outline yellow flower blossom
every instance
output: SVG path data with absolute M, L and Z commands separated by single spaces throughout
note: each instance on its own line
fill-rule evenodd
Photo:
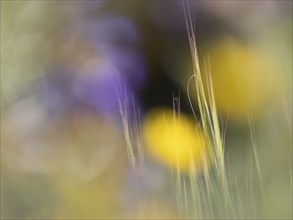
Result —
M 264 109 L 266 109 L 268 102 L 271 102 L 276 91 L 277 80 L 276 69 L 270 61 L 267 56 L 259 52 L 256 48 L 246 46 L 235 40 L 228 38 L 221 41 L 214 46 L 209 53 L 211 70 L 213 81 L 213 86 L 217 107 L 219 111 L 225 114 L 230 114 L 231 118 L 238 120 L 247 120 L 247 112 L 254 115 L 262 113 Z
M 149 153 L 158 160 L 167 165 L 180 169 L 180 171 L 189 171 L 193 169 L 197 172 L 203 170 L 205 161 L 208 157 L 208 149 L 204 135 L 198 125 L 190 118 L 182 113 L 179 115 L 175 115 L 173 111 L 169 109 L 163 109 L 159 110 L 157 109 L 148 114 L 145 119 L 143 126 L 143 135 L 146 146 Z

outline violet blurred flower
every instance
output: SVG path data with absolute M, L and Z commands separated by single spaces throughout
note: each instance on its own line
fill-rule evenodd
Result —
M 93 3 L 85 1 L 84 3 L 79 2 L 67 9 L 68 16 L 73 18 L 65 28 L 62 35 L 65 40 L 63 47 L 66 51 L 69 47 L 69 57 L 67 52 L 65 56 L 67 60 L 52 69 L 48 75 L 46 80 L 48 97 L 51 97 L 53 93 L 57 99 L 65 99 L 57 101 L 62 104 L 57 107 L 68 104 L 72 109 L 73 105 L 78 108 L 83 107 L 91 109 L 102 115 L 106 115 L 117 118 L 119 115 L 119 110 L 117 88 L 117 82 L 121 88 L 122 86 L 126 92 L 122 98 L 129 97 L 133 97 L 137 103 L 139 101 L 134 97 L 138 90 L 142 88 L 145 80 L 145 63 L 143 58 L 137 48 L 139 44 L 140 38 L 138 31 L 133 23 L 129 20 L 121 16 L 113 15 L 98 15 L 99 10 L 103 4 L 96 5 Z M 86 53 L 84 58 L 82 53 Z
M 127 96 L 130 97 L 136 93 L 142 87 L 145 80 L 145 64 L 143 58 L 137 49 L 140 38 L 138 31 L 133 23 L 125 18 L 114 15 L 112 16 L 95 16 L 84 11 L 80 16 L 80 19 L 70 26 L 70 34 L 83 41 L 85 41 L 91 46 L 91 57 L 79 64 L 73 74 L 73 84 L 69 85 L 71 94 L 75 98 L 81 102 L 96 109 L 99 113 L 111 115 L 115 117 L 119 111 L 117 96 L 117 80 L 127 78 L 120 82 L 127 92 Z

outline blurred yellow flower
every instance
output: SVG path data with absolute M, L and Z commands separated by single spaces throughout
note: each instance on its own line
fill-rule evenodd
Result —
M 247 112 L 254 115 L 257 115 L 265 110 L 269 102 L 273 101 L 274 94 L 276 94 L 277 82 L 276 68 L 270 60 L 267 55 L 261 53 L 254 47 L 249 47 L 231 38 L 226 38 L 215 45 L 211 50 L 209 54 L 211 71 L 213 80 L 214 92 L 217 106 L 219 111 L 225 114 L 229 114 L 234 120 L 245 120 L 247 117 Z
M 174 113 L 171 109 L 163 109 L 159 110 L 157 109 L 149 113 L 146 117 L 143 124 L 143 135 L 146 146 L 149 153 L 163 163 L 179 169 L 184 172 L 194 169 L 197 173 L 203 170 L 205 161 L 208 157 L 208 148 L 205 140 L 204 135 L 198 125 L 190 118 L 184 114 L 176 115 Z

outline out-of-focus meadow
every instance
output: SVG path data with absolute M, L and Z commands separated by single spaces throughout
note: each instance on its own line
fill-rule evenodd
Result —
M 213 187 L 194 186 L 195 182 L 207 184 L 210 172 L 214 172 L 214 160 L 209 153 L 211 147 L 206 140 L 198 95 L 192 75 L 194 61 L 191 56 L 182 1 L 14 1 L 1 2 L 1 219 L 58 219 L 153 218 L 157 219 L 206 218 L 257 218 L 292 219 L 292 5 L 292 1 L 191 1 L 185 7 L 192 15 L 205 93 L 210 94 L 206 72 L 210 70 L 224 151 L 226 186 L 230 196 L 228 210 L 221 210 L 221 199 L 213 201 Z M 195 191 L 207 189 L 205 193 Z

